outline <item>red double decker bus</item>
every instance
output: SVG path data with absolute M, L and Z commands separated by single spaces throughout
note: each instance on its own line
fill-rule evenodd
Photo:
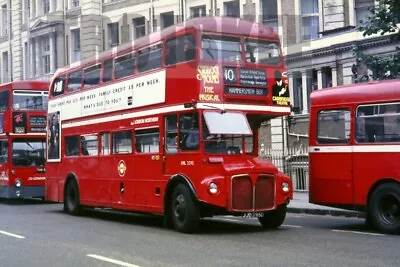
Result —
M 317 90 L 311 93 L 311 106 L 309 136 L 309 162 L 310 170 L 309 201 L 312 203 L 357 211 L 366 212 L 367 221 L 384 233 L 400 233 L 400 172 L 398 158 L 400 154 L 400 80 L 389 80 L 391 81 L 374 82 L 342 86 L 337 88 Z
M 71 214 L 78 214 L 82 207 L 104 207 L 122 210 L 163 214 L 165 225 L 170 226 L 181 232 L 192 232 L 197 228 L 200 218 L 220 214 L 258 216 L 263 227 L 279 227 L 285 219 L 286 207 L 292 196 L 292 181 L 269 162 L 258 157 L 258 138 L 261 123 L 272 118 L 290 114 L 289 94 L 278 34 L 268 27 L 233 18 L 197 18 L 150 35 L 128 44 L 105 52 L 95 59 L 86 61 L 56 73 L 51 85 L 48 116 L 57 116 L 60 152 L 47 158 L 46 200 L 64 202 L 64 210 Z
M 46 125 L 49 83 L 45 81 L 17 81 L 0 85 L 0 198 L 44 198 L 45 170 Z

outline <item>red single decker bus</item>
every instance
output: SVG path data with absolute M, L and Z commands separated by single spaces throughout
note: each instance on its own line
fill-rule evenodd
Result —
M 17 81 L 0 85 L 0 198 L 44 198 L 45 170 L 46 125 L 48 98 L 48 92 L 50 83 L 45 81 Z
M 356 84 L 314 91 L 311 95 L 311 104 L 309 141 L 310 187 L 309 201 L 312 203 L 358 211 L 366 212 L 367 222 L 372 224 L 383 233 L 400 233 L 400 171 L 398 158 L 400 151 L 400 80 L 385 81 Z
M 59 134 L 57 152 L 52 157 L 50 147 L 47 161 L 46 200 L 64 202 L 65 212 L 78 215 L 81 206 L 104 207 L 130 211 L 163 214 L 166 227 L 172 225 L 176 230 L 189 233 L 196 229 L 200 218 L 220 214 L 258 216 L 263 227 L 279 227 L 285 219 L 286 207 L 292 196 L 292 181 L 266 160 L 258 158 L 258 132 L 262 122 L 278 116 L 290 114 L 289 95 L 278 35 L 268 27 L 237 19 L 208 17 L 195 19 L 167 28 L 131 43 L 105 52 L 96 58 L 57 72 L 52 82 L 49 103 L 49 115 L 60 119 L 56 121 Z

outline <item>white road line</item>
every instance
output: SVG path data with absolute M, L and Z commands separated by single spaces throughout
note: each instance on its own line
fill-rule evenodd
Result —
M 103 261 L 115 264 L 120 266 L 133 267 L 140 267 L 140 266 L 132 264 L 117 260 L 113 259 L 98 255 L 94 254 L 89 254 L 86 256 L 90 257 Z
M 362 232 L 358 231 L 341 230 L 331 230 L 334 232 L 352 233 L 357 234 L 371 235 L 374 236 L 386 236 L 385 234 L 375 233 Z
M 282 225 L 282 227 L 286 227 L 295 228 L 302 228 L 302 226 L 292 225 Z
M 0 234 L 2 234 L 13 237 L 21 239 L 24 239 L 25 237 L 20 235 L 14 234 L 9 232 L 3 231 L 0 230 Z

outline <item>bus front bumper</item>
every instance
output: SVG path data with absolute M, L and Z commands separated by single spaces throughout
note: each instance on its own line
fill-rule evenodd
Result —
M 19 188 L 18 188 L 14 186 L 6 186 L 2 185 L 1 187 L 0 185 L 0 198 L 6 198 L 10 199 L 17 198 L 43 198 L 44 196 L 45 190 L 44 186 L 23 186 Z

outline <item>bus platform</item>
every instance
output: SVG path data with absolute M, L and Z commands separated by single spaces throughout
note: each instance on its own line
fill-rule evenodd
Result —
M 308 192 L 301 192 L 295 191 L 293 195 L 293 200 L 289 203 L 288 208 L 288 213 L 301 213 L 305 214 L 324 215 L 337 216 L 352 217 L 365 218 L 365 213 L 347 210 L 318 205 L 313 204 L 309 203 L 309 197 Z

